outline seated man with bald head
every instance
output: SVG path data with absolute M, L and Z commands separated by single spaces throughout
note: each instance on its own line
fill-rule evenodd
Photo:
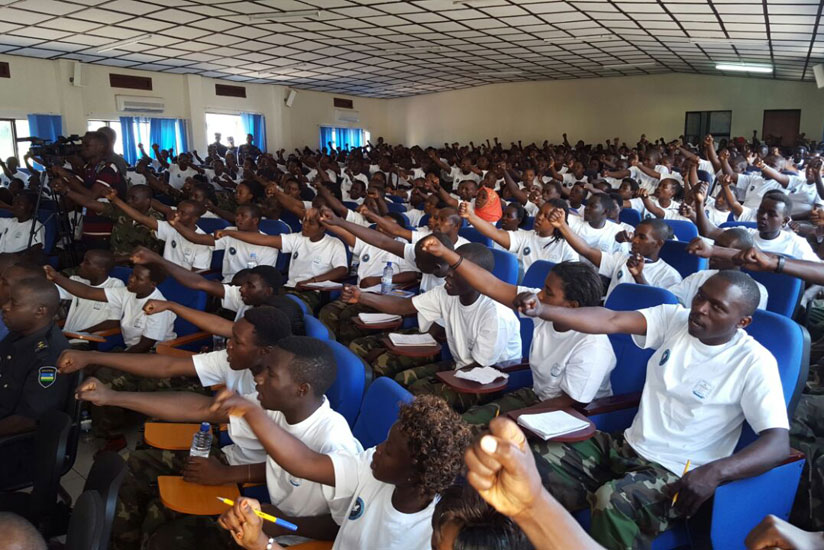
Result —
M 20 516 L 12 513 L 4 512 L 0 512 L 0 530 L 3 534 L 3 546 L 4 550 L 46 550 L 47 546 L 42 536 L 32 524 Z

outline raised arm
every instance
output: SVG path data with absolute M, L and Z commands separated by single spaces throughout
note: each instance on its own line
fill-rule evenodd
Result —
M 508 251 L 511 245 L 511 241 L 509 232 L 505 230 L 497 228 L 492 224 L 481 218 L 471 211 L 466 203 L 461 203 L 458 210 L 459 215 L 466 220 L 483 235 L 491 239 Z
M 322 207 L 320 211 L 320 219 L 323 224 L 328 227 L 335 226 L 341 227 L 363 241 L 367 243 L 387 251 L 399 257 L 403 258 L 405 244 L 374 230 L 343 220 L 335 215 L 328 207 Z
M 69 187 L 65 181 L 55 179 L 52 183 L 52 189 L 57 193 L 69 199 L 76 204 L 80 205 L 97 214 L 101 214 L 105 209 L 105 203 L 100 202 L 85 194 L 77 192 Z
M 222 299 L 224 296 L 224 291 L 223 284 L 218 281 L 209 280 L 198 274 L 174 263 L 167 260 L 155 252 L 144 247 L 140 246 L 134 252 L 130 258 L 133 263 L 138 265 L 143 264 L 153 264 L 161 266 L 165 269 L 167 273 L 184 286 L 196 290 L 201 290 L 209 294 Z
M 150 299 L 142 307 L 147 316 L 165 311 L 171 311 L 180 317 L 188 321 L 196 326 L 201 330 L 216 335 L 228 338 L 232 336 L 232 329 L 234 323 L 220 316 L 187 307 L 175 302 Z
M 645 335 L 647 330 L 646 319 L 642 314 L 636 311 L 614 311 L 601 307 L 565 308 L 542 304 L 535 294 L 526 292 L 518 295 L 515 299 L 514 303 L 517 310 L 525 315 L 555 322 L 559 322 L 573 330 L 589 334 L 615 334 L 620 333 L 640 335 Z
M 589 246 L 581 237 L 577 235 L 567 223 L 565 219 L 565 215 L 563 209 L 554 209 L 550 214 L 548 219 L 552 225 L 560 231 L 567 242 L 576 252 L 585 258 L 598 268 L 601 263 L 602 253 L 600 249 Z
M 498 167 L 504 179 L 507 188 L 515 199 L 522 205 L 526 205 L 528 201 L 528 195 L 526 191 L 522 190 L 512 178 L 504 163 L 499 163 Z M 554 169 L 550 163 L 549 170 L 554 173 Z
M 350 285 L 344 285 L 343 291 L 340 298 L 343 302 L 353 304 L 361 304 L 385 313 L 404 316 L 413 314 L 417 312 L 411 299 L 385 295 L 368 292 L 363 292 L 357 287 Z
M 91 286 L 72 280 L 66 277 L 61 273 L 57 271 L 50 265 L 47 264 L 43 266 L 47 279 L 62 287 L 71 294 L 80 298 L 102 302 L 108 302 L 104 289 L 91 287 Z
M 141 354 L 107 353 L 94 351 L 64 350 L 56 363 L 60 374 L 69 374 L 82 369 L 89 365 L 102 365 L 123 372 L 146 378 L 167 378 L 183 376 L 193 377 L 197 374 L 192 359 L 187 357 L 177 357 L 155 354 Z
M 790 182 L 790 177 L 774 169 L 765 163 L 762 159 L 756 160 L 755 166 L 760 169 L 762 173 L 766 178 L 776 180 L 782 187 L 786 188 Z
M 184 238 L 193 243 L 202 245 L 211 246 L 215 246 L 215 236 L 208 234 L 201 234 L 177 221 L 177 217 L 175 216 L 170 223 L 174 229 L 178 231 Z
M 106 197 L 110 202 L 121 210 L 130 217 L 139 223 L 155 231 L 158 229 L 158 224 L 155 218 L 141 213 L 129 205 L 117 196 L 117 192 L 113 189 L 109 189 L 107 193 Z
M 268 235 L 259 233 L 238 231 L 238 230 L 223 229 L 215 232 L 215 237 L 219 239 L 225 236 L 230 236 L 239 240 L 252 244 L 271 247 L 280 249 L 282 246 L 282 240 L 280 235 Z
M 306 211 L 302 201 L 294 198 L 280 190 L 276 184 L 267 180 L 261 176 L 256 174 L 255 178 L 262 183 L 265 187 L 266 196 L 272 196 L 276 198 L 281 205 L 302 220 L 306 216 Z
M 369 221 L 376 224 L 379 228 L 390 235 L 402 238 L 408 241 L 412 241 L 412 231 L 400 225 L 392 219 L 389 219 L 379 215 L 372 211 L 365 208 L 361 209 L 361 214 Z
M 638 197 L 641 198 L 645 208 L 658 218 L 663 219 L 667 213 L 650 199 L 649 195 L 646 189 L 640 189 L 638 193 Z
M 730 209 L 737 219 L 743 213 L 744 209 L 743 205 L 738 201 L 731 187 L 732 181 L 728 175 L 723 175 L 719 177 L 722 188 L 721 190 L 728 204 Z
M 704 202 L 707 188 L 707 184 L 703 183 L 697 188 L 693 192 L 695 208 L 696 222 L 700 235 L 714 240 L 723 230 L 715 226 L 707 217 L 704 208 Z

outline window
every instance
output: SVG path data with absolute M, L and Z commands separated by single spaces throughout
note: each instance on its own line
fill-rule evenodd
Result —
M 353 148 L 363 146 L 370 138 L 370 133 L 362 129 L 358 128 L 324 127 L 320 127 L 320 146 L 322 150 L 325 146 L 328 150 L 328 143 L 331 142 L 333 148 L 337 149 L 342 148 Z
M 729 140 L 730 136 L 731 120 L 731 111 L 696 111 L 696 112 L 686 112 L 684 136 L 686 142 L 696 145 L 700 144 L 706 134 L 712 134 L 716 142 L 718 142 L 723 139 Z
M 104 126 L 112 128 L 116 132 L 117 136 L 116 141 L 113 148 L 115 153 L 119 155 L 123 155 L 121 124 L 119 120 L 88 120 L 87 125 L 87 131 L 95 131 Z
M 227 147 L 229 144 L 229 138 L 233 139 L 237 147 L 246 142 L 246 132 L 243 126 L 241 116 L 239 115 L 210 113 L 206 113 L 206 136 L 208 145 L 214 143 L 214 133 L 221 133 L 221 143 Z
M 16 157 L 20 162 L 20 167 L 26 167 L 23 158 L 28 151 L 31 143 L 27 141 L 18 142 L 17 139 L 29 137 L 29 124 L 27 119 L 0 119 L 0 156 L 4 161 L 10 157 Z

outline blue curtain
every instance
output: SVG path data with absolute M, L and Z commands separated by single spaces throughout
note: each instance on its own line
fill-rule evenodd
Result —
M 324 147 L 328 147 L 328 143 L 335 141 L 335 133 L 334 128 L 328 127 L 320 127 L 320 145 L 321 151 Z
M 253 138 L 253 145 L 257 146 L 261 152 L 266 152 L 266 144 L 265 119 L 263 115 L 251 113 L 241 113 L 241 119 L 244 130 L 247 134 L 252 134 Z M 245 143 L 245 135 L 242 141 Z
M 29 114 L 28 117 L 30 136 L 53 141 L 62 134 L 62 117 L 59 115 Z
M 150 138 L 151 144 L 158 144 L 162 150 L 173 148 L 175 154 L 182 152 L 186 152 L 188 148 L 186 132 L 185 119 L 150 118 L 149 120 L 150 126 Z M 178 140 L 180 143 L 180 150 L 178 150 Z
M 134 126 L 135 118 L 122 116 L 120 117 L 121 129 L 121 138 L 124 158 L 129 165 L 135 165 L 138 160 L 137 143 Z
M 361 128 L 325 127 L 320 127 L 320 142 L 321 148 L 328 147 L 328 142 L 333 141 L 337 149 L 349 147 L 351 148 L 363 146 L 363 132 Z
M 188 152 L 187 130 L 186 125 L 186 119 L 178 119 L 176 122 L 176 130 L 178 139 L 180 143 L 180 151 Z

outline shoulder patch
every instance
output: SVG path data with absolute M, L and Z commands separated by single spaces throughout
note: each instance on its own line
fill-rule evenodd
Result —
M 47 349 L 48 345 L 46 341 L 44 340 L 39 340 L 35 346 L 35 352 L 41 351 Z
M 38 377 L 38 382 L 41 387 L 45 389 L 49 387 L 55 383 L 57 375 L 57 368 L 53 366 L 45 366 L 39 368 Z

